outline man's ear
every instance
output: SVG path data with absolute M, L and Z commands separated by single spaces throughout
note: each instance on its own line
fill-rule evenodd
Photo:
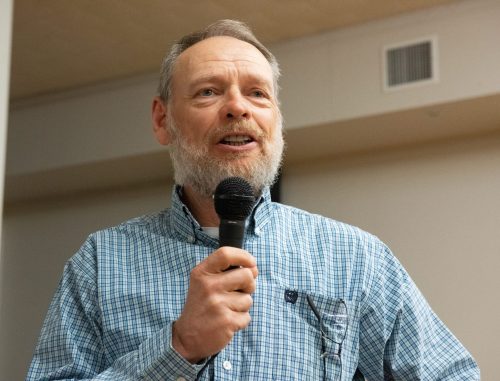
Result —
M 171 137 L 169 131 L 167 127 L 168 119 L 167 107 L 164 103 L 160 97 L 154 97 L 152 104 L 152 114 L 153 130 L 156 138 L 160 144 L 164 145 L 168 145 L 171 141 Z

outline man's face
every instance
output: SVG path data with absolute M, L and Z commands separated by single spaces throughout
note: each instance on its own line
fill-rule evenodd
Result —
M 195 44 L 180 55 L 175 65 L 172 80 L 172 97 L 167 107 L 167 124 L 171 137 L 171 152 L 178 183 L 190 186 L 199 193 L 205 196 L 211 195 L 219 182 L 224 178 L 231 176 L 240 176 L 246 178 L 258 192 L 273 180 L 279 166 L 283 149 L 281 118 L 276 99 L 271 67 L 263 55 L 253 46 L 245 42 L 229 37 L 214 37 Z

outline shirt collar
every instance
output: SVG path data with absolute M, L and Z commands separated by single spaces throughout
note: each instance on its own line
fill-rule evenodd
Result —
M 218 241 L 209 236 L 203 231 L 201 227 L 182 200 L 182 187 L 176 184 L 172 190 L 171 213 L 170 222 L 177 235 L 181 240 L 192 243 L 199 240 L 211 245 L 217 245 Z M 248 223 L 246 233 L 258 236 L 262 234 L 268 221 L 270 220 L 273 207 L 270 191 L 268 187 L 266 187 L 257 201 Z

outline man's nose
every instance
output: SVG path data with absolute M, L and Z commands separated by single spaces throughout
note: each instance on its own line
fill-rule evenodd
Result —
M 232 120 L 249 119 L 251 115 L 248 102 L 240 91 L 236 89 L 232 89 L 227 92 L 224 106 L 222 110 L 223 116 L 226 119 Z

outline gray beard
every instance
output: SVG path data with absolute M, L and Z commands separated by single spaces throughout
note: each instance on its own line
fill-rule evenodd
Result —
M 278 121 L 276 137 L 272 143 L 263 138 L 264 143 L 262 154 L 253 160 L 248 160 L 243 163 L 237 161 L 246 154 L 236 153 L 219 158 L 209 156 L 208 145 L 198 146 L 189 143 L 179 132 L 172 115 L 169 115 L 170 123 L 168 127 L 173 139 L 170 148 L 170 154 L 174 169 L 174 179 L 177 185 L 189 185 L 196 192 L 203 197 L 211 197 L 220 181 L 228 177 L 236 176 L 241 177 L 248 181 L 258 196 L 266 186 L 271 186 L 275 180 L 281 164 L 284 148 L 284 143 L 282 131 L 282 121 L 280 116 Z M 262 133 L 244 122 L 239 122 L 221 128 L 225 131 L 251 129 L 256 134 L 262 135 Z

